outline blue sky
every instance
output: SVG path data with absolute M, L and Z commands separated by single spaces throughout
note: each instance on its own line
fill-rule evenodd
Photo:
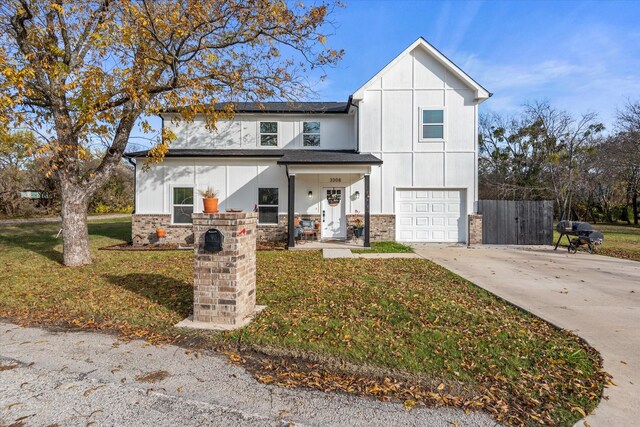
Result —
M 640 100 L 640 1 L 623 1 L 607 0 L 597 1 L 549 0 L 527 1 L 520 0 L 476 1 L 345 0 L 346 7 L 336 9 L 331 19 L 335 27 L 328 43 L 331 47 L 345 49 L 345 56 L 338 66 L 325 70 L 328 79 L 314 86 L 319 95 L 311 100 L 343 101 L 421 35 L 495 95 L 480 108 L 508 114 L 516 113 L 526 101 L 547 100 L 556 106 L 577 115 L 587 112 L 597 112 L 608 130 L 612 130 L 617 109 L 629 100 Z M 159 128 L 160 121 L 154 119 L 153 124 Z
M 609 129 L 614 121 L 616 108 L 624 105 L 627 99 L 640 100 L 640 1 L 530 1 L 375 1 L 351 0 L 334 14 L 335 35 L 329 39 L 332 46 L 345 49 L 345 58 L 336 68 L 328 70 L 328 80 L 321 89 L 323 100 L 341 100 L 346 98 L 418 37 L 422 36 L 495 95 L 483 104 L 482 109 L 508 113 L 516 112 L 524 102 L 544 99 L 577 115 L 591 110 L 597 112 Z

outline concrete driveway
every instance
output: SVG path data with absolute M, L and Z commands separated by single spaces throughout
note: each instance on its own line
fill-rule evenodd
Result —
M 605 369 L 612 375 L 616 385 L 605 390 L 605 398 L 587 420 L 591 426 L 623 426 L 638 425 L 640 418 L 640 263 L 584 253 L 569 255 L 565 249 L 555 251 L 551 247 L 478 246 L 416 245 L 416 253 L 441 265 L 481 287 L 507 300 L 564 329 L 571 330 L 585 339 L 603 355 Z

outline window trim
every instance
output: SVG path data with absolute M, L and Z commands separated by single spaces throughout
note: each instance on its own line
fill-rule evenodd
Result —
M 441 105 L 439 106 L 423 106 L 419 108 L 419 115 L 418 119 L 419 127 L 419 142 L 442 142 L 446 141 L 447 130 L 446 119 L 446 108 Z M 442 111 L 443 119 L 442 123 L 429 123 L 425 125 L 441 125 L 443 130 L 443 138 L 424 138 L 423 127 L 426 123 L 423 123 L 423 111 L 435 111 L 433 110 Z
M 195 185 L 191 184 L 172 184 L 170 187 L 171 194 L 170 199 L 171 225 L 184 226 L 191 226 L 193 221 L 186 223 L 176 223 L 174 218 L 175 214 L 175 206 L 191 206 L 193 209 L 192 213 L 196 213 L 195 210 L 196 205 L 195 192 Z M 192 191 L 193 197 L 192 195 L 193 203 L 191 204 L 174 204 L 174 188 L 190 188 Z
M 257 201 L 256 205 L 258 214 L 258 224 L 263 225 L 279 225 L 279 219 L 280 211 L 279 213 L 280 193 L 280 188 L 271 186 L 266 186 L 262 187 L 257 187 Z M 277 189 L 277 200 L 276 204 L 260 204 L 260 189 Z M 260 222 L 260 207 L 268 207 L 273 208 L 274 206 L 277 210 L 277 218 L 276 222 Z
M 301 123 L 301 147 L 305 149 L 321 149 L 322 145 L 322 130 L 323 128 L 322 121 L 318 119 L 311 119 L 309 120 L 303 120 Z M 305 135 L 318 135 L 319 139 L 319 144 L 316 146 L 308 146 L 304 144 L 304 139 Z M 304 124 L 313 122 L 319 124 L 319 131 L 317 132 L 308 133 L 304 132 Z
M 276 120 L 257 120 L 257 130 L 258 136 L 257 141 L 257 145 L 259 148 L 270 149 L 278 149 L 280 140 L 279 134 L 280 128 L 279 122 Z M 269 132 L 265 133 L 261 132 L 261 123 L 276 123 L 276 128 L 277 128 L 275 133 Z M 262 135 L 276 135 L 276 145 L 262 145 Z

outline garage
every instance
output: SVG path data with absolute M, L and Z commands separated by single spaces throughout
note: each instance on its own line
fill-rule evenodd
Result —
M 425 189 L 397 189 L 395 200 L 396 228 L 396 240 L 406 242 L 466 242 L 466 223 L 465 190 Z

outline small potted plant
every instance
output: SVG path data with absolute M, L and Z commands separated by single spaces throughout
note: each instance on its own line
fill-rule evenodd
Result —
M 166 236 L 166 231 L 165 229 L 161 227 L 157 227 L 156 230 L 156 234 L 159 239 L 161 238 L 165 238 Z
M 208 186 L 207 189 L 199 192 L 203 197 L 204 213 L 214 213 L 218 212 L 218 204 L 217 191 Z
M 362 237 L 364 233 L 364 222 L 362 218 L 360 217 L 356 217 L 354 221 L 353 229 L 355 237 L 358 238 Z

